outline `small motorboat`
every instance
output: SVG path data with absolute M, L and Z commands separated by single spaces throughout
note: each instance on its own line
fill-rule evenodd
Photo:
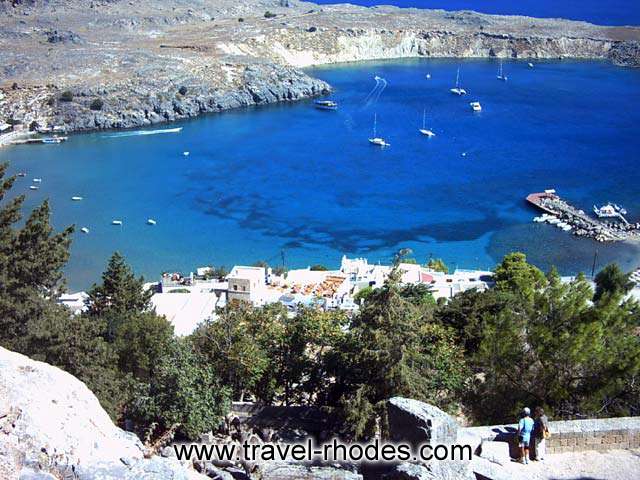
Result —
M 87 234 L 89 233 L 89 229 L 87 227 L 83 227 L 79 230 L 83 233 Z
M 71 199 L 73 201 L 79 201 L 83 200 L 83 197 L 81 196 L 72 196 Z
M 184 151 L 183 154 L 183 156 L 189 156 L 190 154 L 190 152 L 188 151 Z
M 24 172 L 20 172 L 16 175 L 19 177 L 26 177 L 26 173 Z
M 114 220 L 110 223 L 113 225 L 115 225 L 119 226 L 123 224 L 124 223 L 120 220 Z
M 470 105 L 473 111 L 476 112 L 481 112 L 482 110 L 481 104 L 479 102 L 475 101 L 473 102 L 471 102 Z
M 150 225 L 156 225 L 156 220 L 150 218 L 147 220 L 147 224 Z
M 314 103 L 315 107 L 319 109 L 326 110 L 337 110 L 338 108 L 338 103 L 334 101 L 330 100 L 316 100 Z
M 529 62 L 528 65 L 529 68 L 534 68 L 534 67 L 533 63 Z
M 55 137 L 50 137 L 42 138 L 42 140 L 41 140 L 43 144 L 59 144 L 67 140 L 68 137 L 64 137 L 54 136 Z
M 31 180 L 35 183 L 41 183 L 42 181 L 42 179 L 40 178 L 33 178 L 33 180 Z
M 32 184 L 29 188 L 31 189 L 29 190 L 38 190 L 39 188 L 39 186 L 33 185 Z
M 426 73 L 426 78 L 427 80 L 431 79 L 431 75 L 429 72 L 427 75 Z

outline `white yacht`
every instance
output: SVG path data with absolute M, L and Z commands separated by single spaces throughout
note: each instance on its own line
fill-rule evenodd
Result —
M 71 199 L 73 201 L 79 201 L 83 200 L 83 197 L 81 196 L 72 196 Z
M 533 63 L 530 63 L 529 61 L 528 66 L 530 68 L 534 68 L 534 67 Z
M 156 225 L 156 220 L 150 218 L 147 220 L 147 224 L 150 225 Z
M 41 183 L 42 181 L 42 179 L 40 178 L 33 178 L 33 183 Z
M 456 78 L 456 83 L 455 87 L 450 89 L 450 92 L 459 96 L 464 95 L 467 93 L 465 89 L 460 88 L 459 81 L 459 77 L 460 69 L 458 66 Z
M 89 229 L 87 227 L 83 227 L 80 229 L 82 233 L 88 234 L 89 233 Z
M 595 204 L 593 207 L 593 212 L 600 218 L 609 218 L 620 217 L 621 213 L 617 211 L 613 205 L 609 203 L 598 208 Z
M 481 104 L 477 101 L 473 101 L 475 102 L 470 102 L 470 104 L 469 104 L 474 112 L 481 112 L 482 110 Z
M 503 81 L 507 81 L 507 77 L 503 72 L 503 64 L 502 60 L 500 60 L 499 69 L 497 77 L 498 80 Z
M 436 135 L 431 129 L 427 129 L 426 126 L 426 108 L 423 112 L 423 119 L 422 128 L 418 131 L 422 134 L 430 138 L 435 136 Z
M 114 220 L 110 223 L 113 225 L 115 225 L 119 226 L 123 224 L 124 223 L 120 220 Z
M 386 142 L 383 138 L 377 136 L 377 114 L 374 115 L 373 137 L 368 139 L 370 144 L 383 147 L 390 146 L 390 144 Z
M 39 187 L 35 185 L 31 185 L 29 188 L 31 189 L 29 190 L 38 190 L 39 188 Z

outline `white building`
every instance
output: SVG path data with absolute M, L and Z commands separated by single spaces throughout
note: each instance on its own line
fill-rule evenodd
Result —
M 228 293 L 227 298 L 229 302 L 235 300 L 248 302 L 258 306 L 266 304 L 267 298 L 267 285 L 266 281 L 268 272 L 263 267 L 243 266 L 234 266 L 231 272 L 227 277 L 228 287 Z

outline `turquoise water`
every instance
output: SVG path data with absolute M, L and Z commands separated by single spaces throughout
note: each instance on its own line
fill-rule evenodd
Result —
M 367 6 L 382 5 L 393 5 L 401 7 L 408 7 L 453 10 L 472 10 L 488 14 L 519 15 L 538 17 L 562 18 L 586 21 L 602 25 L 640 25 L 640 3 L 636 0 L 610 0 L 606 2 L 599 0 L 493 0 L 489 1 L 469 0 L 350 0 L 346 2 L 342 2 L 335 0 L 315 0 L 315 3 L 326 4 L 339 3 L 350 3 Z
M 0 149 L 0 161 L 9 160 L 11 172 L 26 171 L 29 176 L 19 179 L 15 191 L 26 194 L 28 208 L 50 197 L 57 227 L 72 223 L 90 228 L 90 234 L 76 233 L 67 272 L 71 288 L 84 288 L 97 279 L 112 251 L 121 250 L 138 271 L 153 279 L 163 270 L 189 270 L 199 265 L 252 263 L 261 259 L 280 265 L 282 250 L 288 267 L 320 263 L 336 267 L 342 254 L 367 256 L 370 260 L 388 262 L 398 247 L 411 247 L 421 262 L 431 254 L 461 268 L 492 267 L 507 251 L 524 250 L 543 269 L 555 263 L 564 274 L 590 269 L 597 246 L 599 266 L 614 259 L 628 269 L 640 265 L 640 249 L 635 245 L 594 243 L 530 221 L 536 213 L 523 202 L 526 194 L 551 187 L 586 211 L 595 203 L 613 201 L 626 206 L 633 221 L 640 220 L 640 136 L 640 70 L 618 68 L 603 62 L 538 62 L 533 70 L 522 61 L 505 62 L 506 84 L 496 80 L 497 63 L 491 60 L 461 61 L 462 86 L 470 92 L 465 98 L 450 95 L 458 63 L 450 60 L 409 60 L 314 69 L 309 72 L 332 83 L 341 108 L 335 112 L 314 110 L 310 101 L 240 110 L 171 125 L 184 127 L 180 134 L 128 136 L 112 132 L 73 135 L 67 143 L 55 146 L 25 146 Z M 381 149 L 368 145 L 376 111 L 378 115 L 378 134 L 385 137 L 392 147 Z M 427 125 L 438 134 L 432 140 L 418 134 L 424 107 L 428 111 Z M 367 98 L 375 85 L 375 74 L 389 83 L 376 101 L 377 92 Z M 41 189 L 35 192 L 28 190 L 32 177 L 42 177 Z M 484 111 L 474 115 L 467 103 L 479 99 Z M 84 196 L 83 202 L 71 202 L 73 195 Z M 122 219 L 122 227 L 110 225 L 113 219 Z M 146 218 L 155 218 L 157 225 L 147 226 Z

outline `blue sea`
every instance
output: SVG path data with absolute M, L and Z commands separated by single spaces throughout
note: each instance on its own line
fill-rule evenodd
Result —
M 605 2 L 600 0 L 495 0 L 488 1 L 470 0 L 351 0 L 342 2 L 334 0 L 314 0 L 315 3 L 322 4 L 348 3 L 366 6 L 387 5 L 409 8 L 441 9 L 450 11 L 469 10 L 490 14 L 513 15 L 580 20 L 600 25 L 640 25 L 640 2 L 636 0 L 610 0 Z
M 112 251 L 122 251 L 138 272 L 153 280 L 164 270 L 189 271 L 202 264 L 231 265 L 263 260 L 296 268 L 316 263 L 337 267 L 343 254 L 388 262 L 399 247 L 410 247 L 421 263 L 430 256 L 441 257 L 453 268 L 492 268 L 508 251 L 523 251 L 542 269 L 556 264 L 562 273 L 590 272 L 596 250 L 598 267 L 615 260 L 628 269 L 640 266 L 640 247 L 636 244 L 598 244 L 531 221 L 537 213 L 524 202 L 526 194 L 551 187 L 586 212 L 595 203 L 613 201 L 626 207 L 632 221 L 640 221 L 640 135 L 640 70 L 619 68 L 605 62 L 556 61 L 540 62 L 531 70 L 524 61 L 505 61 L 506 83 L 496 80 L 497 62 L 492 60 L 444 60 L 424 59 L 342 65 L 308 71 L 334 85 L 339 111 L 317 111 L 311 101 L 243 109 L 150 129 L 183 126 L 177 134 L 139 135 L 136 131 L 77 134 L 61 145 L 32 145 L 0 149 L 0 161 L 10 161 L 10 172 L 28 172 L 16 182 L 15 193 L 27 194 L 27 209 L 49 197 L 57 228 L 70 224 L 91 229 L 89 234 L 75 233 L 67 275 L 72 289 L 85 288 L 98 279 Z M 377 113 L 377 133 L 392 145 L 383 149 L 368 144 Z M 450 94 L 459 65 L 466 98 Z M 431 140 L 419 134 L 426 108 L 426 125 L 437 133 Z M 476 99 L 482 103 L 482 113 L 472 113 L 468 103 Z M 39 191 L 28 190 L 33 177 L 43 178 Z M 113 219 L 123 220 L 123 226 L 111 226 Z M 148 217 L 157 220 L 155 227 L 146 224 Z M 83 201 L 70 201 L 77 194 Z

